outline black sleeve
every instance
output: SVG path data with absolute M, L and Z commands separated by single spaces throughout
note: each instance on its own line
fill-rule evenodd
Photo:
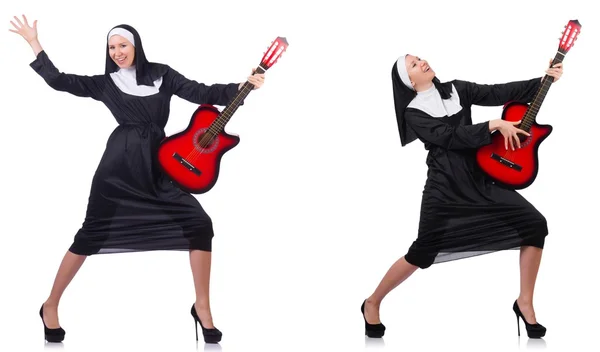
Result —
M 57 69 L 49 58 L 45 51 L 41 51 L 30 65 L 46 82 L 49 86 L 58 91 L 67 92 L 80 97 L 90 97 L 96 100 L 101 100 L 105 80 L 104 75 L 86 76 L 62 73 Z
M 207 104 L 225 106 L 229 104 L 238 93 L 239 83 L 206 85 L 187 78 L 175 70 L 169 67 L 166 73 L 163 77 L 163 83 L 170 89 L 171 93 L 183 99 L 196 104 Z
M 503 105 L 511 101 L 516 101 L 524 103 L 528 103 L 532 101 L 536 93 L 541 86 L 541 81 L 542 77 L 538 77 L 530 80 L 510 82 L 509 83 L 488 85 L 458 80 L 453 81 L 456 88 L 459 93 L 461 100 L 464 106 L 474 105 L 487 106 L 498 106 Z
M 480 147 L 491 143 L 491 134 L 489 131 L 489 122 L 484 122 L 473 125 L 467 125 L 453 126 L 443 121 L 439 118 L 434 118 L 423 112 L 416 109 L 408 108 L 405 113 L 405 117 L 408 127 L 412 129 L 420 140 L 449 150 L 472 149 L 476 149 Z

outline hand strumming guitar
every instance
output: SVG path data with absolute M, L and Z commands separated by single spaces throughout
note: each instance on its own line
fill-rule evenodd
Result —
M 530 137 L 530 133 L 516 127 L 514 126 L 521 123 L 521 120 L 512 122 L 501 119 L 489 120 L 489 128 L 490 132 L 495 130 L 499 130 L 504 137 L 505 141 L 505 148 L 508 150 L 509 143 L 512 149 L 514 152 L 515 148 L 514 142 L 516 141 L 517 149 L 521 147 L 520 143 L 520 139 L 518 134 L 523 134 Z

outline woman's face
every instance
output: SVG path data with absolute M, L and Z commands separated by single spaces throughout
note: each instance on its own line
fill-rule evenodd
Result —
M 135 53 L 135 49 L 133 45 L 125 38 L 121 36 L 117 35 L 113 35 L 109 40 L 108 44 L 109 50 L 109 54 L 113 61 L 121 68 L 128 68 L 133 65 Z
M 416 56 L 411 55 L 407 55 L 405 59 L 406 67 L 409 77 L 414 88 L 425 86 L 432 82 L 432 81 L 435 76 L 435 72 L 429 66 L 427 61 L 423 60 Z

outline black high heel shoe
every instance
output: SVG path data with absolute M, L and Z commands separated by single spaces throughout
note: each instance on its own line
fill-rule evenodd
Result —
M 540 338 L 546 335 L 546 328 L 542 325 L 538 323 L 534 324 L 529 324 L 525 319 L 518 305 L 516 299 L 513 305 L 513 310 L 515 313 L 517 318 L 518 332 L 519 337 L 520 335 L 520 329 L 519 318 L 521 318 L 525 324 L 527 333 L 529 338 Z
M 51 329 L 47 327 L 43 319 L 43 306 L 42 304 L 39 314 L 41 318 L 44 325 L 44 334 L 46 341 L 54 343 L 59 343 L 63 341 L 65 336 L 65 331 L 62 327 L 56 328 Z
M 364 314 L 364 309 L 366 301 L 366 300 L 362 302 L 361 310 L 365 324 L 365 335 L 371 338 L 380 338 L 384 336 L 385 331 L 385 327 L 382 323 L 376 324 L 371 324 L 367 322 L 365 317 Z
M 222 335 L 221 331 L 215 327 L 211 329 L 207 329 L 203 326 L 201 321 L 197 314 L 195 308 L 194 303 L 191 308 L 191 315 L 193 316 L 195 325 L 196 333 L 196 341 L 198 341 L 198 327 L 197 329 L 198 323 L 201 327 L 205 343 L 217 343 L 221 341 Z

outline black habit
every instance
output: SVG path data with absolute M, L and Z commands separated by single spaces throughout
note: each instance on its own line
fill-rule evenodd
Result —
M 530 103 L 541 84 L 541 77 L 529 80 L 503 84 L 485 85 L 458 80 L 442 83 L 436 78 L 434 88 L 444 101 L 457 94 L 453 99 L 459 103 L 458 111 L 448 116 L 432 116 L 419 108 L 411 107 L 410 103 L 417 94 L 401 83 L 395 63 L 392 73 L 397 120 L 403 146 L 417 139 L 421 141 L 428 152 L 426 160 L 428 171 L 422 198 L 418 236 L 404 257 L 408 262 L 425 269 L 433 264 L 504 250 L 515 249 L 528 245 L 543 248 L 548 231 L 545 217 L 517 191 L 497 185 L 481 171 L 476 163 L 475 155 L 477 148 L 491 143 L 488 121 L 472 125 L 471 105 L 490 106 L 501 106 L 511 101 Z
M 152 87 L 156 80 L 162 80 L 160 86 L 154 94 L 139 96 L 126 93 L 117 86 L 110 75 L 119 69 L 109 57 L 108 48 L 106 71 L 103 75 L 85 76 L 62 73 L 53 64 L 45 51 L 40 52 L 30 66 L 55 90 L 67 92 L 79 97 L 87 97 L 102 102 L 119 123 L 108 139 L 105 150 L 92 181 L 86 216 L 82 226 L 75 236 L 70 251 L 79 255 L 158 250 L 185 250 L 196 249 L 210 251 L 213 235 L 212 221 L 194 196 L 179 189 L 160 171 L 156 158 L 156 151 L 165 134 L 164 129 L 169 116 L 171 96 L 175 95 L 195 104 L 211 104 L 225 106 L 238 94 L 238 83 L 205 85 L 188 79 L 167 65 L 146 62 L 138 33 L 129 26 L 121 25 L 135 35 L 135 67 L 138 84 Z

